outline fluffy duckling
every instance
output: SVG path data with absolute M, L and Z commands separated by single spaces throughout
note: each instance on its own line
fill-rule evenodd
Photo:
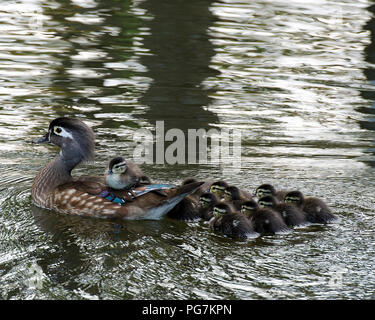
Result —
M 233 204 L 237 211 L 240 211 L 243 202 L 252 199 L 252 198 L 251 194 L 246 191 L 242 190 L 235 186 L 227 186 L 229 187 L 225 188 L 224 195 L 224 200 Z
M 264 196 L 270 195 L 276 197 L 278 201 L 283 202 L 285 196 L 288 191 L 284 190 L 276 190 L 274 186 L 270 184 L 263 184 L 256 188 L 256 189 L 255 193 L 258 199 L 259 199 Z
M 110 161 L 105 173 L 105 178 L 107 185 L 113 189 L 118 190 L 130 189 L 132 187 L 138 184 L 144 176 L 141 169 L 139 168 L 137 164 L 131 161 L 126 161 L 123 157 L 119 156 L 114 158 Z
M 275 211 L 269 208 L 260 208 L 258 204 L 255 200 L 251 200 L 243 203 L 241 210 L 241 213 L 245 215 L 249 220 L 253 222 L 254 226 L 256 232 L 261 233 L 274 233 L 288 231 L 289 229 L 279 214 Z
M 203 220 L 208 221 L 213 217 L 213 212 L 212 212 L 214 205 L 218 204 L 220 202 L 220 198 L 215 194 L 214 193 L 206 192 L 201 195 L 199 199 L 199 203 L 198 205 L 199 211 L 199 215 Z
M 209 182 L 204 182 L 197 190 L 185 198 L 178 204 L 169 212 L 167 214 L 168 217 L 175 219 L 186 221 L 191 221 L 199 219 L 201 216 L 199 212 L 199 206 L 198 204 L 200 196 L 209 188 Z M 183 186 L 199 182 L 196 178 L 186 178 L 182 183 Z
M 211 184 L 209 191 L 210 192 L 215 194 L 219 196 L 220 199 L 224 199 L 224 195 L 225 189 L 230 185 L 224 181 L 220 180 Z
M 222 202 L 217 204 L 213 208 L 214 217 L 210 220 L 209 225 L 212 230 L 219 232 L 231 238 L 236 239 L 245 240 L 249 238 L 249 236 L 256 235 L 252 221 L 248 219 L 240 213 L 234 213 L 234 207 L 227 203 Z
M 261 207 L 270 208 L 279 213 L 282 218 L 287 226 L 292 227 L 302 225 L 306 223 L 306 217 L 305 213 L 296 206 L 292 204 L 288 203 L 279 203 L 274 196 L 265 196 L 260 198 L 258 202 Z
M 297 191 L 292 191 L 286 194 L 285 198 L 285 202 L 293 204 L 303 211 L 305 212 L 307 221 L 314 223 L 321 223 L 326 224 L 332 222 L 338 218 L 333 214 L 331 210 L 326 203 L 322 200 L 316 197 L 304 197 L 303 192 Z

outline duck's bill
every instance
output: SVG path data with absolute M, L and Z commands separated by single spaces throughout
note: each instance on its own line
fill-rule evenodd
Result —
M 39 144 L 44 143 L 48 143 L 49 141 L 49 133 L 46 133 L 45 135 L 39 138 L 32 140 L 32 143 L 36 143 Z

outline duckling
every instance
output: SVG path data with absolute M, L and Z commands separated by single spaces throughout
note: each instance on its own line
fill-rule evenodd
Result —
M 303 192 L 297 191 L 292 191 L 287 193 L 285 197 L 285 202 L 293 204 L 306 213 L 306 218 L 308 222 L 315 223 L 321 223 L 326 224 L 332 222 L 338 218 L 333 214 L 331 210 L 326 203 L 322 200 L 316 197 L 304 197 Z
M 257 202 L 253 199 L 243 203 L 241 210 L 241 213 L 245 215 L 253 224 L 256 232 L 261 233 L 271 233 L 284 232 L 289 230 L 289 229 L 279 214 L 275 211 L 269 208 L 260 208 Z
M 247 239 L 251 236 L 256 235 L 252 221 L 246 218 L 243 214 L 239 213 L 235 213 L 234 207 L 227 203 L 223 202 L 216 204 L 213 208 L 214 217 L 210 220 L 209 225 L 212 230 L 222 233 L 227 236 L 231 238 L 243 240 Z
M 269 184 L 263 184 L 256 188 L 255 194 L 259 200 L 262 196 L 271 195 L 277 198 L 278 201 L 283 202 L 284 200 L 285 194 L 289 191 L 283 190 L 276 190 L 273 185 Z
M 113 189 L 122 190 L 129 189 L 140 183 L 141 179 L 143 175 L 142 171 L 137 164 L 131 161 L 126 161 L 123 157 L 119 156 L 112 159 L 109 163 L 108 167 L 105 172 L 105 177 L 107 185 Z
M 210 192 L 218 195 L 220 199 L 222 199 L 224 198 L 224 194 L 225 188 L 226 188 L 230 185 L 224 181 L 220 180 L 211 184 L 209 191 Z
M 201 195 L 199 199 L 199 203 L 198 205 L 199 211 L 199 215 L 203 220 L 208 221 L 213 217 L 213 212 L 212 212 L 214 205 L 215 205 L 220 202 L 220 198 L 215 194 L 214 193 L 206 192 Z
M 306 217 L 304 212 L 297 207 L 289 203 L 279 203 L 275 197 L 268 195 L 260 198 L 258 202 L 260 206 L 273 209 L 275 211 L 280 214 L 287 226 L 292 227 L 302 225 L 306 223 Z
M 237 211 L 240 211 L 243 202 L 252 199 L 252 197 L 250 193 L 244 190 L 242 190 L 235 186 L 227 186 L 229 187 L 225 188 L 224 195 L 224 200 L 233 204 Z
M 170 211 L 167 214 L 168 217 L 175 219 L 186 221 L 193 221 L 198 219 L 201 217 L 199 213 L 199 197 L 206 191 L 209 186 L 209 182 L 204 182 L 198 189 L 185 198 Z M 198 183 L 199 181 L 194 178 L 186 178 L 182 183 L 182 185 L 187 185 L 193 183 Z
M 101 195 L 108 187 L 103 176 L 99 177 L 92 176 L 76 177 L 71 176 L 72 170 L 81 162 L 93 159 L 94 153 L 95 138 L 93 130 L 80 120 L 64 117 L 53 119 L 49 126 L 48 132 L 42 137 L 33 141 L 35 143 L 51 143 L 61 148 L 60 153 L 53 160 L 40 170 L 34 180 L 31 192 L 32 202 L 37 206 L 63 213 L 100 218 L 147 219 L 159 219 L 184 198 L 201 186 L 202 183 L 193 183 L 185 186 L 173 187 L 169 186 L 164 189 L 164 196 L 154 192 L 149 192 L 141 196 L 133 198 L 130 202 L 120 203 L 114 202 Z M 123 199 L 130 197 L 128 190 L 114 190 L 115 197 Z

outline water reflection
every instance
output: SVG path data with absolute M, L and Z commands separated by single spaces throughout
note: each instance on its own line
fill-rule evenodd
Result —
M 375 85 L 375 69 L 373 66 L 375 62 L 375 3 L 367 8 L 368 11 L 371 12 L 371 17 L 363 27 L 364 30 L 370 31 L 370 35 L 369 37 L 370 41 L 368 45 L 364 48 L 364 55 L 365 59 L 368 63 L 364 69 L 363 72 L 367 79 L 370 85 Z M 358 121 L 361 128 L 368 130 L 375 130 L 375 91 L 369 86 L 367 90 L 366 89 L 360 90 L 361 96 L 365 99 L 371 101 L 371 104 L 369 105 L 357 107 L 356 110 L 366 115 L 365 118 Z M 372 166 L 375 166 L 375 161 L 373 157 L 372 158 L 365 161 L 365 162 Z M 375 147 L 365 150 L 375 156 Z
M 139 102 L 146 106 L 146 111 L 140 115 L 152 123 L 158 120 L 165 120 L 165 129 L 172 128 L 186 129 L 191 128 L 209 128 L 211 124 L 219 122 L 216 114 L 206 109 L 210 102 L 207 89 L 202 88 L 202 82 L 208 77 L 214 76 L 219 73 L 210 67 L 211 59 L 215 53 L 207 32 L 214 19 L 213 15 L 209 9 L 212 1 L 197 0 L 199 1 L 170 0 L 166 1 L 144 1 L 141 5 L 153 19 L 145 21 L 145 25 L 151 33 L 143 39 L 144 46 L 149 50 L 149 55 L 141 55 L 141 62 L 147 69 L 146 75 L 152 79 L 152 83 Z

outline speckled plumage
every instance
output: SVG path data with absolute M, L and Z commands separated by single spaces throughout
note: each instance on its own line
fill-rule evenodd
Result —
M 163 190 L 163 195 L 156 192 L 150 192 L 122 205 L 110 201 L 98 195 L 108 188 L 103 177 L 90 176 L 72 177 L 71 172 L 80 162 L 92 159 L 94 152 L 94 134 L 91 128 L 78 119 L 64 118 L 59 118 L 52 121 L 47 134 L 34 142 L 38 143 L 49 142 L 62 148 L 58 156 L 43 168 L 35 177 L 31 194 L 33 203 L 37 206 L 63 213 L 101 218 L 149 219 L 157 219 L 170 210 L 187 195 L 199 188 L 201 182 Z M 121 198 L 127 196 L 127 190 L 117 190 L 114 195 Z

